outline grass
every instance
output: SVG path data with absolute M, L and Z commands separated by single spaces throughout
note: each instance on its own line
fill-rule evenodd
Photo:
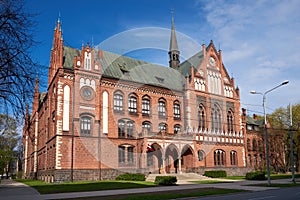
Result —
M 271 174 L 270 176 L 271 180 L 286 179 L 292 178 L 290 177 L 293 175 L 289 174 Z M 228 177 L 224 177 L 224 179 L 239 180 L 246 180 L 245 176 L 226 176 Z M 295 174 L 295 178 L 300 178 L 300 174 Z
M 201 180 L 199 181 L 191 181 L 189 182 L 200 184 L 209 184 L 224 183 L 233 183 L 229 181 L 212 180 Z
M 226 176 L 228 177 L 224 177 L 224 179 L 237 180 L 246 180 L 245 176 Z
M 271 183 L 270 186 L 266 183 L 262 183 L 264 184 L 252 184 L 247 186 L 252 186 L 267 187 L 278 187 L 283 188 L 292 187 L 296 187 L 300 186 L 300 183 L 283 183 L 285 184 L 279 183 Z
M 117 199 L 128 200 L 162 200 L 173 199 L 191 197 L 196 197 L 212 195 L 217 195 L 233 193 L 244 192 L 244 190 L 230 189 L 225 189 L 207 188 L 204 188 L 200 189 L 190 189 L 186 190 L 166 191 L 152 193 L 136 194 L 131 194 L 119 195 L 95 197 L 74 198 L 73 200 L 77 200 L 81 199 L 88 200 L 95 200 L 99 199 L 106 200 L 113 200 Z
M 17 179 L 17 181 L 21 182 L 30 186 L 34 188 L 41 194 L 63 193 L 73 192 L 94 191 L 105 190 L 122 189 L 139 188 L 152 187 L 156 186 L 155 184 L 151 182 L 139 181 L 99 181 L 77 182 L 69 182 L 53 184 L 50 183 L 46 183 L 42 181 L 35 180 L 31 180 Z
M 290 174 L 271 174 L 270 176 L 271 180 L 286 179 L 288 179 L 292 177 L 292 175 Z M 295 178 L 300 178 L 300 174 L 295 174 Z

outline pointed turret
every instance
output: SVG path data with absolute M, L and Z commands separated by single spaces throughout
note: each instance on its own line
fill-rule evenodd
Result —
M 63 64 L 63 40 L 62 36 L 61 23 L 60 16 L 59 16 L 57 21 L 56 26 L 54 30 L 54 34 L 53 45 L 51 50 L 51 54 L 49 70 L 48 75 L 48 88 L 56 72 Z
M 32 110 L 32 115 L 35 115 L 33 114 L 37 111 L 39 104 L 39 92 L 38 85 L 39 83 L 38 76 L 36 76 L 36 81 L 35 85 L 34 98 Z
M 169 55 L 169 65 L 171 68 L 178 69 L 178 67 L 180 63 L 179 57 L 180 53 L 178 49 L 178 45 L 177 41 L 175 28 L 174 21 L 174 13 L 172 10 L 172 19 L 171 36 L 170 40 Z

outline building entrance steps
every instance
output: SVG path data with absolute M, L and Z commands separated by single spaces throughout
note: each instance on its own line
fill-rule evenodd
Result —
M 181 174 L 149 174 L 146 179 L 146 181 L 153 182 L 155 181 L 155 177 L 158 176 L 176 176 L 177 178 L 177 184 L 191 184 L 190 181 L 208 180 L 217 180 L 199 174 L 193 173 L 183 173 Z

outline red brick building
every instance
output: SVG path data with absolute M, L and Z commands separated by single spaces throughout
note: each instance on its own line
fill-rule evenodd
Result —
M 171 34 L 169 56 L 169 67 L 165 67 L 86 46 L 82 46 L 82 50 L 64 46 L 59 20 L 54 33 L 54 39 L 50 61 L 48 83 L 48 89 L 46 93 L 39 93 L 37 79 L 31 116 L 27 111 L 27 118 L 25 123 L 23 136 L 24 152 L 23 170 L 25 178 L 36 178 L 51 182 L 77 180 L 96 180 L 111 179 L 124 172 L 153 173 L 175 173 L 194 172 L 201 173 L 205 170 L 218 169 L 224 169 L 229 174 L 244 174 L 246 167 L 246 158 L 244 134 L 242 128 L 245 123 L 240 114 L 240 98 L 239 89 L 235 87 L 234 79 L 229 76 L 222 61 L 222 51 L 216 49 L 212 41 L 207 47 L 204 43 L 198 53 L 185 61 L 179 62 L 180 55 L 173 20 Z

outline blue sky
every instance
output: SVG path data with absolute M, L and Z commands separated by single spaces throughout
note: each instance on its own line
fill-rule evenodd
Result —
M 178 36 L 179 49 L 183 60 L 200 50 L 200 46 L 203 42 L 208 45 L 210 40 L 214 41 L 216 48 L 220 47 L 223 53 L 223 61 L 230 75 L 235 78 L 235 84 L 240 88 L 241 96 L 241 106 L 247 109 L 249 114 L 255 113 L 262 114 L 262 97 L 248 93 L 253 90 L 264 92 L 276 86 L 285 80 L 290 80 L 289 84 L 279 88 L 267 95 L 267 112 L 271 112 L 280 107 L 285 107 L 290 103 L 295 104 L 300 102 L 300 81 L 299 77 L 300 71 L 300 1 L 296 0 L 246 0 L 242 1 L 234 0 L 153 0 L 149 1 L 141 0 L 100 0 L 81 1 L 73 0 L 46 0 L 42 1 L 34 0 L 26 0 L 26 6 L 29 11 L 38 14 L 35 18 L 37 23 L 34 35 L 39 44 L 32 49 L 33 58 L 47 69 L 53 37 L 53 32 L 59 13 L 61 17 L 64 42 L 65 45 L 77 48 L 81 48 L 82 43 L 86 44 L 88 42 L 107 50 L 167 66 L 170 30 L 171 24 L 171 8 L 175 9 L 175 25 Z M 46 79 L 48 75 L 42 76 Z

